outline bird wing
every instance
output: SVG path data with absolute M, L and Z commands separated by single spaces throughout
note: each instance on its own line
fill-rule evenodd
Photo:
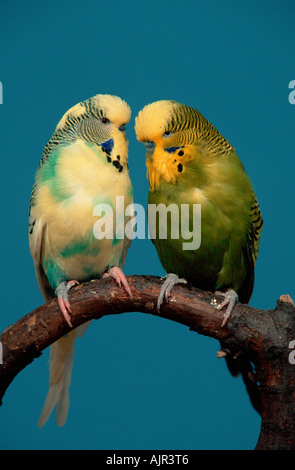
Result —
M 35 203 L 34 204 L 37 189 L 37 185 L 35 184 L 32 191 L 30 203 L 29 218 L 29 241 L 30 249 L 34 264 L 36 276 L 39 288 L 45 301 L 49 301 L 54 297 L 54 293 L 49 284 L 46 276 L 42 267 L 42 251 L 45 237 L 46 227 L 41 218 L 37 216 L 36 212 Z
M 253 195 L 253 203 L 251 207 L 251 220 L 252 224 L 248 233 L 248 244 L 250 248 L 251 255 L 253 259 L 254 267 L 256 262 L 258 254 L 260 234 L 263 226 L 263 221 L 259 205 L 257 199 L 255 195 Z

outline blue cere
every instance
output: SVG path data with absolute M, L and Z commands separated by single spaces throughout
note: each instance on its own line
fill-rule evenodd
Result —
M 184 147 L 174 146 L 176 147 L 165 148 L 164 150 L 169 153 L 173 153 L 177 150 L 182 148 Z
M 112 139 L 109 140 L 101 144 L 102 150 L 108 153 L 111 153 L 112 150 L 114 145 L 114 140 Z

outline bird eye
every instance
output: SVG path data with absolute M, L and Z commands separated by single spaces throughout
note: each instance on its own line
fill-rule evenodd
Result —
M 164 137 L 168 137 L 172 135 L 172 132 L 170 131 L 165 131 L 163 134 Z
M 101 120 L 102 123 L 106 124 L 110 122 L 109 119 L 105 118 L 107 117 L 102 117 Z

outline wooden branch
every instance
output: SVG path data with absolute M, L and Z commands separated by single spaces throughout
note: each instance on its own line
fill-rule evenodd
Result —
M 262 413 L 261 431 L 256 449 L 295 449 L 295 366 L 290 359 L 290 342 L 295 339 L 295 307 L 289 296 L 283 296 L 278 300 L 275 308 L 271 310 L 261 310 L 238 303 L 225 327 L 221 328 L 223 313 L 215 309 L 211 304 L 214 294 L 202 291 L 190 286 L 178 285 L 174 287 L 169 302 L 162 305 L 160 314 L 157 310 L 156 304 L 161 284 L 159 277 L 145 276 L 127 276 L 133 296 L 133 300 L 112 280 L 103 279 L 83 284 L 71 289 L 69 296 L 72 309 L 71 319 L 74 328 L 90 320 L 100 318 L 105 315 L 129 312 L 141 312 L 159 316 L 185 325 L 200 334 L 212 337 L 220 341 L 234 354 L 246 354 L 255 366 L 256 374 L 255 380 L 260 384 Z M 71 330 L 61 314 L 56 299 L 39 307 L 6 329 L 0 336 L 0 344 L 2 348 L 3 364 L 0 364 L 0 400 L 16 375 L 36 358 L 40 356 L 43 350 Z

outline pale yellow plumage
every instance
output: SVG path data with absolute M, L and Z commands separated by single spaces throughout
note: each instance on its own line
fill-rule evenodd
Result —
M 94 210 L 98 204 L 105 203 L 116 209 L 116 196 L 124 196 L 124 207 L 133 202 L 133 192 L 128 171 L 128 144 L 124 127 L 130 119 L 130 110 L 127 104 L 119 98 L 111 95 L 98 95 L 69 109 L 57 125 L 55 132 L 45 148 L 39 169 L 36 176 L 36 183 L 32 193 L 30 212 L 30 247 L 35 266 L 38 283 L 45 301 L 51 299 L 63 283 L 74 280 L 81 282 L 100 277 L 107 272 L 124 265 L 130 240 L 96 239 L 93 229 L 98 218 Z M 40 427 L 44 424 L 55 406 L 57 406 L 57 423 L 62 426 L 66 419 L 69 403 L 69 389 L 74 352 L 74 342 L 77 336 L 85 331 L 87 326 L 83 325 L 52 345 L 50 355 L 50 389 L 39 422 Z M 68 300 L 64 290 L 61 308 Z
M 38 194 L 37 205 L 33 210 L 33 216 L 42 221 L 42 227 L 44 227 L 44 237 L 49 238 L 50 242 L 44 244 L 42 253 L 43 259 L 47 257 L 60 257 L 59 253 L 62 247 L 66 248 L 70 240 L 75 240 L 86 236 L 92 230 L 97 218 L 93 213 L 95 204 L 106 201 L 115 207 L 116 201 L 116 195 L 124 195 L 125 205 L 132 203 L 133 199 L 130 193 L 130 181 L 114 170 L 105 159 L 97 159 L 97 153 L 82 141 L 78 141 L 64 149 L 58 172 L 63 184 L 63 191 L 71 194 L 70 201 L 65 204 L 59 204 L 58 209 L 47 185 L 40 186 Z M 90 268 L 89 263 L 93 265 L 93 269 L 103 273 L 110 253 L 112 249 L 120 254 L 122 247 L 112 247 L 112 240 L 104 239 L 100 241 L 93 240 L 93 248 L 99 245 L 99 252 L 96 257 L 89 256 L 89 260 L 86 264 Z M 83 280 L 81 257 L 85 257 L 85 253 L 80 253 L 64 261 L 66 274 L 70 278 Z M 124 143 L 119 141 L 119 145 L 114 146 L 115 152 L 123 156 L 119 161 L 127 161 L 127 152 L 122 152 Z M 88 277 L 86 272 L 84 278 Z

